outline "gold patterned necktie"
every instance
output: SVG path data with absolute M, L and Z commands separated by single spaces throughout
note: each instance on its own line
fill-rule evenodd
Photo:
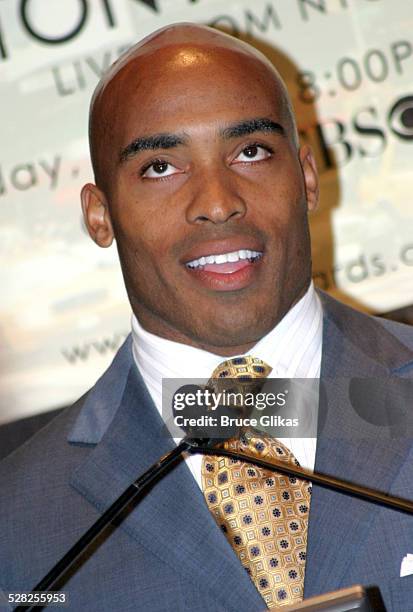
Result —
M 311 485 L 308 481 L 283 475 L 226 457 L 204 456 L 202 464 L 202 481 L 204 494 L 209 509 L 269 608 L 291 605 L 302 601 L 306 555 L 308 514 L 310 505 Z M 280 442 L 255 431 L 245 431 L 239 439 L 233 438 L 225 441 L 220 445 L 226 449 L 237 451 L 269 461 L 273 458 L 290 464 L 299 465 L 291 452 Z M 225 378 L 253 378 L 266 377 L 272 369 L 261 360 L 250 356 L 232 358 L 222 363 L 214 371 L 210 379 Z

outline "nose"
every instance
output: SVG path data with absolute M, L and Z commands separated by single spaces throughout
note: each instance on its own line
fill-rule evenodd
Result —
M 186 218 L 189 223 L 199 223 L 210 222 L 216 224 L 226 223 L 229 219 L 242 218 L 245 214 L 247 209 L 245 201 L 240 193 L 239 186 L 236 181 L 235 177 L 230 177 L 230 170 L 223 168 L 217 168 L 213 170 L 199 172 L 199 176 L 194 176 L 193 190 L 189 205 L 186 210 Z

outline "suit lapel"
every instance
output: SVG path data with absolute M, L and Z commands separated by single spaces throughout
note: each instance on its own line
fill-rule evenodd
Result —
M 412 360 L 412 353 L 375 321 L 343 308 L 327 298 L 323 298 L 324 308 L 323 354 L 321 375 L 320 413 L 315 470 L 319 472 L 329 474 L 387 492 L 405 460 L 411 447 L 410 438 L 391 440 L 391 428 L 377 425 L 363 418 L 363 406 L 353 407 L 350 400 L 354 378 L 373 378 L 390 381 L 389 377 Z M 306 597 L 344 585 L 345 577 L 350 565 L 354 563 L 379 512 L 379 507 L 346 495 L 332 492 L 314 485 L 311 504 L 308 539 L 305 593 Z
M 210 588 L 215 598 L 222 601 L 229 609 L 240 608 L 261 609 L 263 601 L 223 535 L 220 531 L 207 508 L 200 490 L 185 463 L 181 462 L 152 489 L 120 526 L 139 544 L 181 573 L 205 589 Z M 71 484 L 102 513 L 130 483 L 173 446 L 172 440 L 165 434 L 162 421 L 134 364 L 130 368 L 120 406 L 103 438 L 73 476 Z

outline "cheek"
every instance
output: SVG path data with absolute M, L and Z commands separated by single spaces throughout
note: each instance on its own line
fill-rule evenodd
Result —
M 147 213 L 140 207 L 138 201 L 124 200 L 116 206 L 115 212 L 112 216 L 114 231 L 118 247 L 121 245 L 123 250 L 132 253 L 136 253 L 142 256 L 155 248 L 158 241 L 157 236 L 159 229 L 159 225 L 156 221 L 153 216 Z
M 180 228 L 182 234 L 182 221 L 175 212 L 178 208 L 178 204 L 167 189 L 160 189 L 138 188 L 129 178 L 117 190 L 117 200 L 114 207 L 114 218 L 115 232 L 129 247 L 133 247 L 141 252 L 155 252 L 163 257 L 167 254 L 178 235 Z
M 280 163 L 280 167 L 276 167 L 269 174 L 267 171 L 262 173 L 254 184 L 250 186 L 249 201 L 257 205 L 252 209 L 261 209 L 260 212 L 271 218 L 279 218 L 282 223 L 288 223 L 290 217 L 299 214 L 299 210 L 306 209 L 305 194 L 302 177 L 295 165 L 291 168 L 291 164 Z

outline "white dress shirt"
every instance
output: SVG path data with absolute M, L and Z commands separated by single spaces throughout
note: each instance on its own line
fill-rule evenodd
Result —
M 320 374 L 322 342 L 322 305 L 312 283 L 306 293 L 273 329 L 248 351 L 249 355 L 260 358 L 273 368 L 270 376 L 274 378 L 319 378 Z M 162 416 L 162 378 L 184 379 L 193 378 L 202 378 L 209 379 L 215 368 L 227 358 L 194 347 L 165 339 L 144 330 L 134 315 L 132 317 L 133 357 L 158 411 Z M 282 442 L 290 449 L 303 468 L 314 470 L 316 446 L 316 438 L 283 438 Z M 202 455 L 188 455 L 185 460 L 200 487 Z

